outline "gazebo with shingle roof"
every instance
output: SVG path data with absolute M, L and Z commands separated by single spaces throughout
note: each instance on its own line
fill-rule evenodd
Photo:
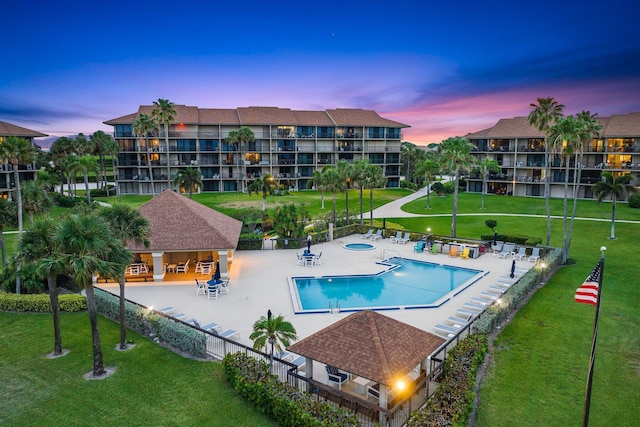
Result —
M 352 374 L 380 383 L 380 407 L 386 407 L 386 387 L 390 388 L 420 364 L 444 342 L 442 338 L 374 311 L 364 310 L 353 314 L 290 346 L 288 350 L 307 357 L 307 377 L 312 377 L 312 360 L 337 367 Z
M 140 207 L 140 212 L 149 222 L 151 230 L 150 246 L 146 248 L 134 245 L 128 245 L 133 252 L 151 252 L 153 257 L 154 271 L 154 280 L 161 281 L 164 275 L 163 268 L 165 254 L 195 252 L 210 252 L 217 251 L 219 257 L 222 278 L 228 275 L 227 265 L 230 254 L 236 249 L 241 231 L 242 222 L 194 201 L 171 190 L 166 190 Z

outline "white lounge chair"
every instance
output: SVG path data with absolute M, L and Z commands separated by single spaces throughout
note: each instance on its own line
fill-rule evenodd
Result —
M 238 336 L 238 332 L 234 330 L 230 329 L 229 329 L 220 333 L 214 332 L 217 335 L 224 338 L 229 338 L 232 336 Z
M 215 331 L 217 332 L 220 327 L 217 323 L 213 322 L 210 323 L 201 327 L 203 330 L 212 332 Z
M 410 232 L 405 232 L 403 237 L 400 239 L 399 239 L 397 243 L 400 244 L 404 244 L 409 241 L 410 241 Z
M 157 311 L 162 313 L 166 315 L 168 315 L 176 311 L 176 309 L 175 308 L 171 306 L 166 306 L 168 307 L 164 307 L 158 310 Z
M 370 240 L 372 240 L 374 241 L 380 238 L 382 238 L 382 229 L 378 229 L 376 233 L 370 236 Z
M 522 258 L 526 257 L 526 247 L 522 246 L 521 245 L 518 249 L 518 252 L 513 254 L 513 259 L 516 260 L 514 259 L 522 260 Z
M 397 231 L 396 235 L 392 237 L 391 238 L 391 243 L 398 243 L 401 238 L 402 238 L 402 233 L 401 231 Z
M 539 258 L 540 260 L 540 248 L 536 248 L 538 247 L 532 249 L 532 253 L 530 257 L 529 255 L 528 261 L 530 262 L 534 262 L 535 263 Z
M 361 235 L 362 240 L 363 239 L 367 239 L 371 237 L 373 235 L 374 229 L 370 229 L 366 234 Z
M 460 327 L 468 323 L 470 319 L 466 319 L 454 316 L 450 316 L 444 321 L 449 324 L 450 324 L 454 327 Z
M 504 245 L 502 251 L 499 253 L 497 255 L 498 258 L 502 258 L 504 259 L 507 257 L 505 256 L 513 255 L 513 250 L 514 246 L 512 245 Z

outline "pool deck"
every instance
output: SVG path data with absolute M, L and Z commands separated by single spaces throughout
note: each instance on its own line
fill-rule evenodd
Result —
M 295 326 L 299 338 L 306 337 L 350 314 L 346 312 L 341 313 L 295 314 L 288 283 L 291 276 L 315 276 L 377 273 L 383 269 L 376 261 L 396 256 L 488 271 L 487 275 L 438 308 L 399 310 L 385 310 L 381 313 L 431 333 L 434 325 L 442 322 L 471 298 L 480 295 L 501 276 L 509 275 L 512 259 L 499 259 L 491 254 L 485 254 L 476 259 L 467 260 L 449 257 L 445 254 L 414 253 L 415 242 L 408 242 L 404 245 L 391 243 L 390 239 L 379 239 L 374 242 L 375 250 L 364 251 L 343 249 L 343 244 L 370 242 L 362 239 L 357 234 L 325 243 L 313 245 L 312 252 L 316 254 L 322 253 L 322 264 L 313 267 L 298 266 L 296 254 L 303 250 L 284 250 L 236 251 L 230 270 L 230 290 L 228 295 L 220 295 L 217 300 L 208 300 L 206 296 L 196 295 L 195 281 L 151 283 L 139 282 L 126 283 L 126 298 L 146 306 L 157 308 L 171 306 L 203 325 L 212 322 L 218 323 L 223 330 L 232 329 L 240 333 L 238 341 L 247 345 L 253 344 L 249 338 L 253 323 L 270 309 L 274 315 L 282 315 Z M 116 284 L 100 283 L 96 285 L 117 294 L 119 289 Z M 515 262 L 518 268 L 532 268 L 534 264 L 525 260 Z

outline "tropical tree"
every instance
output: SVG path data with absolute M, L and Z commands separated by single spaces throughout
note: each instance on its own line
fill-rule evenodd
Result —
M 54 336 L 54 347 L 53 356 L 59 356 L 63 354 L 62 347 L 62 341 L 60 327 L 58 297 L 57 278 L 64 270 L 64 266 L 56 259 L 55 254 L 56 248 L 53 239 L 56 232 L 57 222 L 51 219 L 44 219 L 38 221 L 28 230 L 24 233 L 18 243 L 17 258 L 22 263 L 26 265 L 36 265 L 36 275 L 45 277 L 47 281 L 53 318 Z
M 226 143 L 236 145 L 241 153 L 240 163 L 242 170 L 242 187 L 241 191 L 245 191 L 247 173 L 246 172 L 246 164 L 245 162 L 246 158 L 247 144 L 255 141 L 255 136 L 252 130 L 248 126 L 244 126 L 237 130 L 230 131 L 226 139 Z
M 262 193 L 262 211 L 265 212 L 266 210 L 266 200 L 267 196 L 272 194 L 276 186 L 275 180 L 273 178 L 270 174 L 266 174 L 261 177 L 254 179 L 248 187 L 248 193 L 250 197 L 252 193 Z
M 550 210 L 551 153 L 547 138 L 548 128 L 563 116 L 564 105 L 558 103 L 554 98 L 550 97 L 544 98 L 538 97 L 536 102 L 529 105 L 533 109 L 529 114 L 527 120 L 529 125 L 533 126 L 544 134 L 545 160 L 544 165 L 545 169 L 544 192 L 546 213 L 547 215 L 547 228 L 546 245 L 549 246 L 551 239 L 551 208 Z
M 190 166 L 185 169 L 178 172 L 173 182 L 174 185 L 179 188 L 183 188 L 190 193 L 189 194 L 190 199 L 192 199 L 193 191 L 198 189 L 198 187 L 202 185 L 202 176 L 200 170 L 196 168 Z
M 169 158 L 170 147 L 169 142 L 169 133 L 168 129 L 170 124 L 174 121 L 177 115 L 174 102 L 161 98 L 153 102 L 154 106 L 151 115 L 154 121 L 163 126 L 163 131 L 165 142 L 165 147 L 167 155 L 167 179 L 171 180 L 171 174 Z M 169 180 L 169 186 L 171 185 Z
M 386 185 L 386 179 L 383 172 L 382 168 L 374 164 L 368 164 L 365 170 L 365 175 L 363 181 L 363 186 L 369 189 L 370 209 L 370 226 L 373 226 L 373 189 L 383 187 Z
M 50 209 L 53 204 L 47 193 L 37 181 L 28 181 L 24 183 L 22 190 L 23 204 L 24 211 L 25 210 L 29 217 L 30 226 L 34 226 L 34 214 Z
M 67 165 L 71 162 L 69 156 L 73 155 L 75 148 L 75 143 L 73 139 L 66 137 L 62 137 L 54 141 L 50 149 L 52 160 L 60 172 L 61 176 L 60 189 L 60 195 L 64 194 L 64 185 L 67 184 L 67 188 L 70 196 L 71 192 L 70 179 L 71 172 Z
M 47 192 L 54 192 L 56 184 L 59 182 L 59 176 L 56 171 L 49 167 L 50 168 L 42 168 L 38 171 L 37 176 L 37 181 L 40 186 Z
M 363 214 L 363 191 L 365 187 L 364 183 L 366 180 L 367 168 L 369 164 L 369 159 L 360 159 L 355 161 L 354 168 L 354 179 L 359 189 L 359 196 L 360 218 L 360 225 L 364 225 Z
M 257 350 L 263 349 L 269 352 L 270 356 L 270 365 L 273 365 L 273 358 L 274 350 L 280 352 L 287 348 L 293 340 L 297 339 L 296 330 L 290 322 L 285 320 L 282 315 L 273 317 L 269 309 L 267 316 L 262 316 L 253 324 L 253 331 L 249 337 L 253 342 L 253 348 Z
M 154 119 L 150 116 L 144 113 L 140 113 L 132 122 L 132 130 L 134 135 L 138 138 L 144 138 L 147 155 L 147 159 L 149 162 L 149 144 L 148 140 L 150 134 L 156 131 L 157 125 Z M 150 173 L 151 186 L 151 190 L 153 195 L 155 196 L 155 188 L 153 172 Z
M 304 228 L 309 216 L 308 212 L 304 205 L 296 206 L 295 204 L 291 203 L 277 207 L 273 215 L 274 230 L 277 235 L 283 238 L 299 238 L 304 236 Z
M 452 214 L 451 237 L 456 237 L 456 220 L 458 205 L 459 182 L 461 171 L 465 170 L 473 164 L 474 160 L 473 156 L 470 154 L 473 147 L 466 138 L 457 136 L 446 139 L 442 142 L 439 147 L 443 167 L 454 173 L 455 177 L 453 204 Z
M 349 217 L 349 190 L 352 182 L 355 178 L 355 171 L 354 167 L 349 162 L 342 160 L 337 162 L 336 170 L 342 180 L 345 193 L 345 198 L 346 214 L 347 226 L 350 222 Z
M 485 209 L 485 196 L 487 192 L 487 182 L 488 176 L 490 172 L 496 172 L 496 173 L 501 171 L 500 166 L 497 161 L 489 158 L 485 158 L 479 162 L 476 167 L 478 171 L 482 178 L 482 190 L 481 205 L 481 209 Z
M 5 225 L 14 224 L 17 220 L 17 209 L 15 203 L 1 197 L 0 198 L 0 248 L 2 259 L 2 265 L 4 269 L 7 265 L 6 256 L 6 251 L 4 237 L 3 233 Z
M 131 254 L 122 244 L 120 240 L 112 236 L 109 229 L 109 225 L 100 217 L 90 214 L 78 214 L 69 216 L 62 221 L 53 238 L 56 249 L 56 261 L 66 266 L 66 270 L 73 278 L 76 285 L 82 286 L 86 293 L 87 309 L 91 325 L 93 356 L 93 376 L 103 376 L 106 372 L 104 366 L 102 348 L 98 326 L 97 308 L 92 277 L 97 274 L 103 277 L 120 278 L 131 259 Z
M 421 175 L 417 173 L 418 166 L 425 158 L 426 152 L 423 150 L 418 148 L 415 144 L 408 142 L 403 142 L 401 145 L 401 150 L 402 166 L 404 170 L 405 178 L 406 182 L 413 182 L 416 176 Z
M 325 166 L 322 173 L 323 177 L 323 190 L 332 193 L 333 216 L 333 220 L 334 226 L 337 226 L 337 214 L 336 193 L 343 190 L 344 184 L 337 170 L 333 167 L 329 166 Z
M 92 155 L 87 154 L 75 158 L 74 160 L 69 166 L 73 171 L 82 173 L 84 181 L 87 201 L 89 203 L 91 203 L 91 198 L 88 175 L 90 171 L 96 172 L 99 171 L 98 157 Z
M 95 152 L 93 154 L 97 155 L 99 159 L 100 169 L 100 179 L 96 181 L 98 181 L 98 188 L 100 188 L 104 185 L 107 191 L 107 196 L 109 196 L 108 189 L 108 183 L 106 173 L 106 169 L 105 160 L 107 148 L 110 140 L 113 141 L 112 137 L 104 132 L 100 130 L 95 132 L 91 135 L 90 140 L 93 143 Z
M 132 205 L 121 203 L 116 203 L 108 207 L 100 209 L 99 214 L 109 225 L 111 233 L 115 238 L 119 239 L 124 246 L 131 244 L 138 246 L 148 247 L 150 243 L 150 238 L 151 232 L 150 225 L 146 218 Z M 119 285 L 120 291 L 119 306 L 120 338 L 120 349 L 127 349 L 125 307 L 125 267 L 119 276 Z M 130 254 L 129 264 L 132 261 Z
M 621 175 L 616 177 L 610 172 L 606 171 L 602 173 L 602 180 L 596 183 L 592 188 L 593 192 L 596 196 L 599 204 L 605 197 L 610 197 L 612 201 L 611 232 L 610 239 L 615 239 L 616 201 L 619 200 L 624 200 L 628 193 L 636 193 L 640 190 L 633 185 L 633 176 L 630 174 Z
M 13 172 L 16 191 L 16 197 L 18 212 L 18 231 L 20 235 L 23 230 L 23 214 L 21 189 L 21 185 L 19 173 L 19 165 L 24 165 L 31 164 L 34 160 L 37 151 L 28 139 L 12 136 L 5 138 L 0 146 L 0 159 L 6 159 L 6 162 L 12 165 Z
M 111 157 L 112 167 L 113 172 L 114 170 L 114 183 L 116 191 L 116 194 L 119 194 L 118 183 L 118 177 L 116 171 L 116 159 L 117 155 L 120 150 L 118 143 L 112 138 L 104 142 L 103 148 L 105 155 Z M 109 188 L 107 185 L 107 195 L 109 195 Z
M 321 195 L 321 209 L 325 210 L 324 183 L 323 170 L 315 170 L 313 173 L 312 179 L 307 182 L 307 188 L 310 189 L 314 187 L 316 190 L 320 191 Z
M 416 170 L 415 172 L 416 176 L 423 176 L 426 183 L 427 194 L 426 199 L 426 209 L 430 209 L 430 200 L 431 184 L 435 178 L 436 173 L 438 173 L 439 169 L 438 162 L 428 157 L 423 160 L 416 166 Z

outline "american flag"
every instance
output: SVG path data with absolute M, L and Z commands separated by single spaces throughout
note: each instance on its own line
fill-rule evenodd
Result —
M 577 290 L 574 298 L 576 302 L 584 303 L 593 305 L 597 306 L 598 297 L 599 285 L 601 278 L 601 263 L 598 263 L 594 269 L 581 286 Z

